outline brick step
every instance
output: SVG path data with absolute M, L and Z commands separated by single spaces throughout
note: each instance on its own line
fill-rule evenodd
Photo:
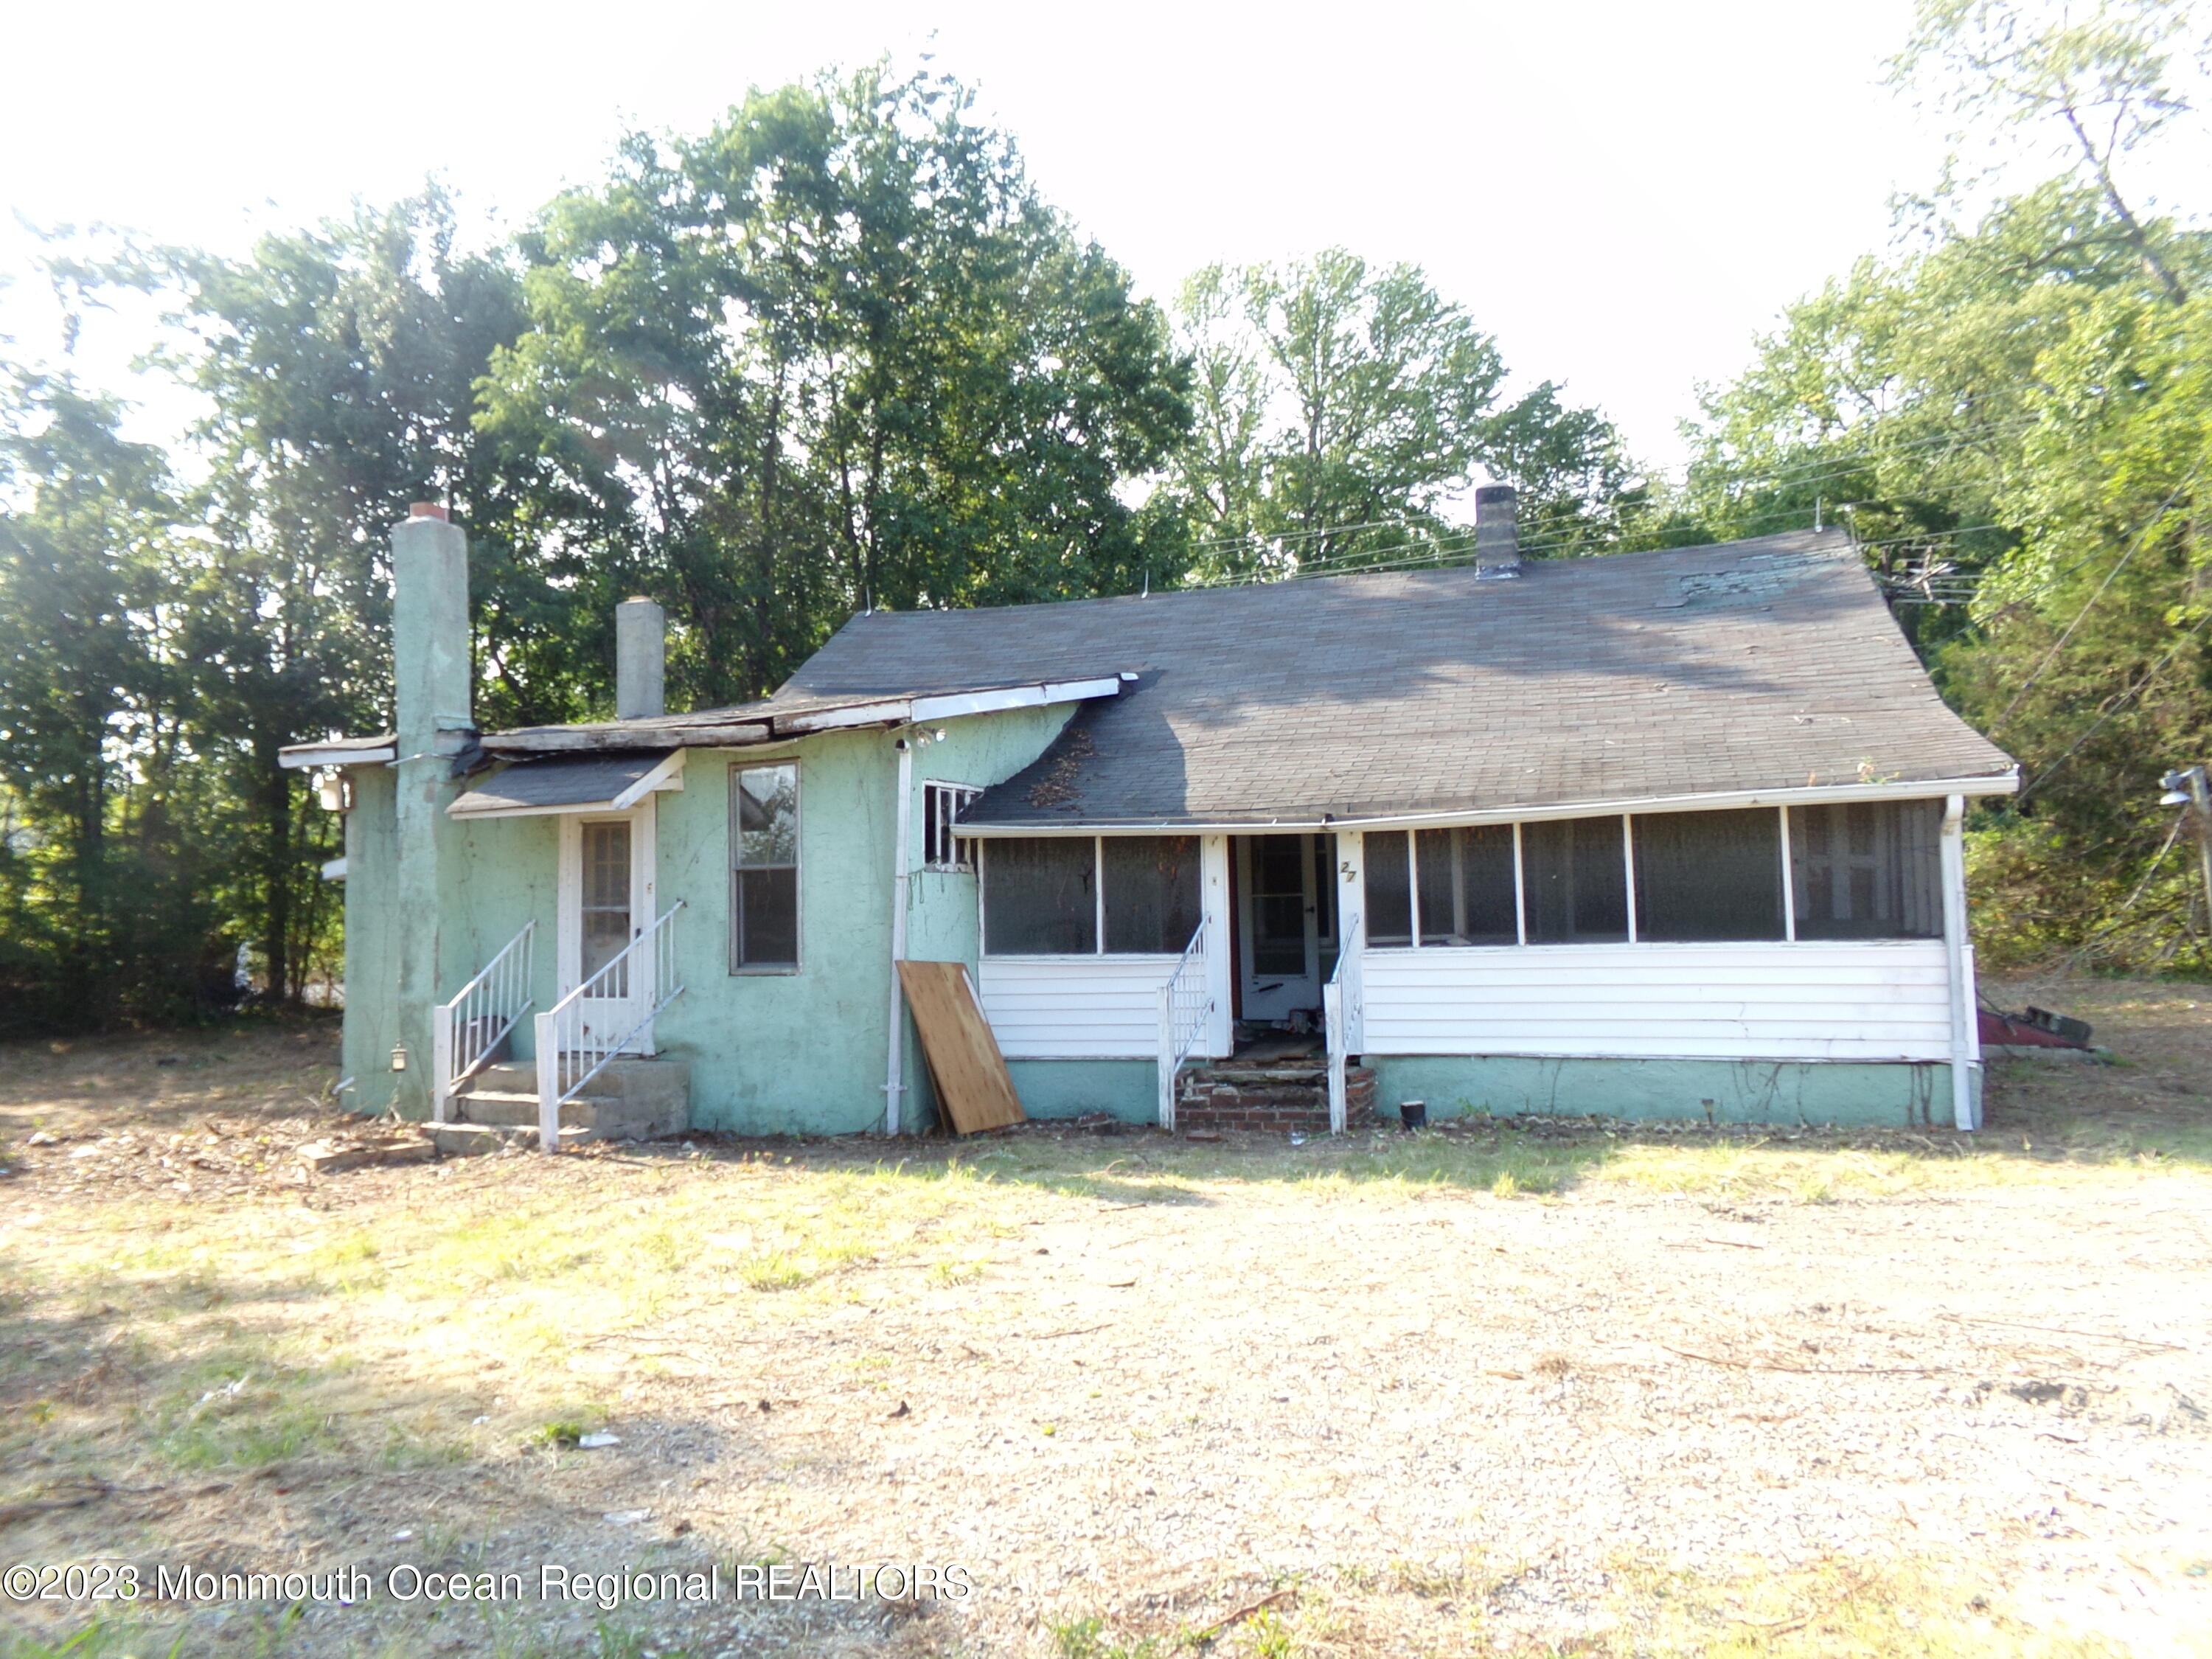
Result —
M 1205 1067 L 1184 1073 L 1178 1081 L 1176 1115 L 1179 1129 L 1238 1129 L 1255 1132 L 1326 1133 L 1330 1127 L 1326 1081 L 1302 1086 L 1273 1081 L 1243 1085 L 1223 1080 L 1221 1067 Z M 1370 1067 L 1353 1066 L 1346 1073 L 1346 1127 L 1359 1125 L 1372 1116 L 1375 1097 L 1375 1075 Z

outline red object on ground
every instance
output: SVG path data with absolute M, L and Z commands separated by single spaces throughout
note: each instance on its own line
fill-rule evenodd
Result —
M 2080 1050 L 2087 1048 L 2087 1044 L 2069 1041 L 2041 1028 L 1985 1010 L 1978 1011 L 1979 1041 L 1982 1046 L 2045 1047 Z

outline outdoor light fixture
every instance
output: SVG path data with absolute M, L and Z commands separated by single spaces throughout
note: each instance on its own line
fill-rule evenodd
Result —
M 2212 915 L 2212 785 L 2204 765 L 2171 769 L 2160 780 L 2165 793 L 2160 799 L 2160 805 L 2184 806 L 2194 822 L 2191 827 L 2197 840 L 2208 913 Z
M 403 1072 L 407 1069 L 408 1052 L 404 1043 L 395 1044 L 392 1053 L 392 1061 L 391 1069 L 395 1072 Z

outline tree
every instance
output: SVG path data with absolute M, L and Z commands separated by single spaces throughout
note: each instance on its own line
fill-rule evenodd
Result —
M 517 466 L 518 519 L 538 531 L 540 568 L 598 613 L 630 588 L 660 596 L 672 609 L 672 678 L 697 702 L 733 702 L 769 690 L 854 609 L 1012 602 L 1128 590 L 1172 572 L 1174 525 L 1123 501 L 1124 486 L 1156 469 L 1188 428 L 1187 381 L 1158 311 L 1133 299 L 1126 274 L 1037 197 L 1010 141 L 969 119 L 968 94 L 949 79 L 876 70 L 750 95 L 704 137 L 665 143 L 634 136 L 608 185 L 557 200 L 523 240 L 530 331 L 496 357 L 482 422 Z
M 177 900 L 191 908 L 191 884 L 178 884 L 161 827 L 159 750 L 175 736 L 174 678 L 161 636 L 171 601 L 167 569 L 174 509 L 165 459 L 157 450 L 121 439 L 118 405 L 82 392 L 70 377 L 15 371 L 0 395 L 0 794 L 11 824 L 0 850 L 0 911 L 9 925 L 0 957 L 0 1029 L 93 1024 L 129 1013 L 170 1012 L 195 989 L 197 936 L 177 919 Z M 125 808 L 134 787 L 139 797 L 137 821 Z
M 1206 267 L 1185 283 L 1176 309 L 1194 369 L 1194 433 L 1171 467 L 1171 490 L 1189 516 L 1200 548 L 1199 573 L 1215 577 L 1316 568 L 1463 549 L 1469 538 L 1449 511 L 1480 472 L 1519 486 L 1525 538 L 1538 549 L 1591 538 L 1632 490 L 1615 432 L 1595 410 L 1568 407 L 1549 381 L 1509 404 L 1502 401 L 1508 373 L 1494 342 L 1408 264 L 1373 271 L 1358 256 L 1337 248 L 1288 266 Z
M 1791 308 L 1746 376 L 1708 398 L 1687 494 L 1711 526 L 1735 532 L 1805 524 L 1820 497 L 1846 503 L 1871 560 L 1898 585 L 1962 603 L 1911 607 L 1902 616 L 1960 711 L 2022 760 L 2026 786 L 2016 803 L 1984 811 L 1973 838 L 1986 959 L 2020 961 L 2086 951 L 2133 966 L 2212 965 L 2212 933 L 2189 921 L 2194 890 L 2161 848 L 2170 825 L 2154 783 L 2164 766 L 2212 750 L 2212 550 L 2202 520 L 2212 459 L 2212 314 L 2203 289 L 2212 267 L 2212 236 L 2133 207 L 2119 178 L 2129 153 L 2186 107 L 2162 80 L 2177 10 L 2158 0 L 2077 16 L 1978 0 L 1928 0 L 1905 69 L 1924 82 L 1942 70 L 1945 106 L 1988 123 L 2040 123 L 2063 142 L 2062 173 L 1970 213 L 1964 185 L 1908 207 L 1909 242 Z
M 452 204 L 434 186 L 406 203 L 263 241 L 242 261 L 172 250 L 148 274 L 179 295 L 177 318 L 198 344 L 172 362 L 209 401 L 210 412 L 194 434 L 211 465 L 191 505 L 204 528 L 179 577 L 178 647 L 193 679 L 192 737 L 202 764 L 222 769 L 246 814 L 227 877 L 235 912 L 252 928 L 269 995 L 296 996 L 313 945 L 335 924 L 335 907 L 318 873 L 331 828 L 278 757 L 283 745 L 339 728 L 372 729 L 389 718 L 387 532 L 416 499 L 446 501 L 473 531 L 472 599 L 499 704 L 509 714 L 558 719 L 579 711 L 578 676 L 554 617 L 539 574 L 510 556 L 511 507 L 497 462 L 474 428 L 475 383 L 521 325 L 518 283 L 501 256 L 457 254 Z
M 2154 224 L 2146 224 L 2123 194 L 2115 172 L 2119 161 L 2191 109 L 2172 79 L 2175 38 L 2187 35 L 2191 20 L 2186 0 L 2103 0 L 2084 7 L 2075 0 L 1920 0 L 1912 38 L 1893 67 L 1898 83 L 1928 85 L 1937 105 L 1971 120 L 1979 116 L 2002 128 L 2026 128 L 2041 137 L 2055 136 L 2069 172 L 2092 179 L 2109 216 L 2106 228 L 2127 245 L 2172 302 L 2183 303 L 2188 292 Z M 2207 43 L 2194 38 L 2186 46 L 2199 70 L 2209 63 Z

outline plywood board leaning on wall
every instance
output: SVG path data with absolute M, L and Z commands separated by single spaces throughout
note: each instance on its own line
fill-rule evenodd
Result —
M 939 1100 L 956 1133 L 966 1134 L 1025 1121 L 1025 1115 L 994 1036 L 983 1015 L 963 963 L 902 960 L 897 966 L 904 994 L 911 1009 Z

